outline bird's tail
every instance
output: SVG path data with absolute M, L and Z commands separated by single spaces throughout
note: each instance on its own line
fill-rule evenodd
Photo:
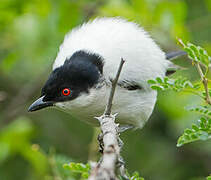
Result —
M 186 55 L 188 54 L 184 51 L 175 51 L 177 52 L 172 52 L 166 53 L 166 59 L 168 60 L 172 60 L 178 57 L 185 55 Z
M 176 65 L 173 63 L 170 61 L 172 60 L 176 58 L 187 54 L 185 51 L 177 51 L 175 52 L 166 53 L 166 59 L 169 60 L 171 60 L 167 62 L 169 63 L 168 64 L 166 74 L 168 76 L 174 73 L 174 71 L 175 73 L 177 69 L 181 69 L 181 67 L 177 65 Z

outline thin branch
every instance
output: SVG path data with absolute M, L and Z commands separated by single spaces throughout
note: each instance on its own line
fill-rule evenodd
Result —
M 125 62 L 122 58 L 121 60 L 118 71 L 115 78 L 112 82 L 112 85 L 108 101 L 105 112 L 102 116 L 97 118 L 99 120 L 103 137 L 103 154 L 101 160 L 92 167 L 91 176 L 90 174 L 89 180 L 113 180 L 118 179 L 116 176 L 115 172 L 118 160 L 120 159 L 120 150 L 121 148 L 118 141 L 119 139 L 118 126 L 119 125 L 115 123 L 115 119 L 116 115 L 111 115 L 111 111 L 112 103 L 116 86 L 124 63 Z
M 210 67 L 209 65 L 205 73 L 203 73 L 201 66 L 204 66 L 204 64 L 201 64 L 203 63 L 197 61 L 196 63 L 191 57 L 193 63 L 195 64 L 193 65 L 196 65 L 197 70 L 199 74 L 204 87 L 206 96 L 205 99 L 207 103 L 211 105 L 211 100 L 208 87 L 208 81 L 209 81 L 206 77 L 206 76 L 208 73 Z M 183 48 L 186 47 L 186 46 L 181 39 L 178 38 L 178 40 L 179 44 L 183 46 Z
M 112 104 L 113 99 L 116 86 L 117 83 L 122 69 L 123 65 L 125 61 L 125 59 L 124 61 L 121 57 L 121 60 L 118 71 L 114 80 L 112 80 L 112 86 L 109 97 L 107 105 L 104 113 L 105 115 L 109 115 L 111 114 L 111 110 Z
M 207 103 L 211 105 L 211 99 L 209 93 L 208 84 L 208 80 L 205 76 L 203 72 L 199 63 L 196 63 L 196 67 L 199 73 L 201 79 L 204 86 L 205 91 L 206 95 L 206 99 L 205 99 Z

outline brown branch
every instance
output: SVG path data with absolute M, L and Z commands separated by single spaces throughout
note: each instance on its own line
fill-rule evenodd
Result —
M 121 60 L 118 71 L 115 78 L 112 82 L 112 85 L 108 101 L 105 112 L 102 116 L 97 118 L 99 120 L 103 137 L 103 154 L 100 162 L 96 164 L 92 168 L 91 174 L 89 178 L 89 180 L 113 180 L 118 179 L 116 176 L 115 172 L 117 163 L 119 158 L 120 158 L 120 151 L 121 147 L 119 145 L 118 141 L 119 137 L 118 128 L 118 124 L 115 123 L 115 116 L 117 115 L 111 115 L 111 111 L 112 103 L 116 86 L 124 63 L 125 62 L 122 58 Z
M 110 115 L 111 114 L 111 110 L 112 104 L 113 99 L 116 86 L 117 83 L 122 69 L 123 65 L 125 61 L 122 59 L 121 60 L 118 71 L 114 80 L 112 80 L 112 85 L 108 101 L 104 114 L 106 115 Z
M 200 76 L 202 82 L 205 90 L 206 98 L 207 99 L 205 99 L 207 103 L 211 105 L 211 99 L 209 93 L 208 84 L 208 80 L 205 76 L 203 72 L 199 63 L 196 63 L 196 67 Z

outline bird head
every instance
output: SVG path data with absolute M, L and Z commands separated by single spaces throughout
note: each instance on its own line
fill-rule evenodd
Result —
M 81 96 L 84 95 L 88 97 L 91 89 L 95 87 L 99 82 L 100 78 L 102 75 L 103 62 L 101 57 L 95 54 L 91 54 L 84 51 L 79 51 L 75 53 L 70 57 L 66 59 L 63 65 L 53 70 L 45 84 L 42 89 L 41 93 L 41 97 L 34 102 L 28 109 L 30 111 L 35 111 L 47 107 L 63 103 L 64 102 L 73 102 Z

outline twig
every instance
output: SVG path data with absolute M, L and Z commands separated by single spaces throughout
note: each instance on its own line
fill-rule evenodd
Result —
M 103 135 L 103 144 L 104 146 L 103 151 L 103 155 L 100 162 L 92 167 L 91 176 L 90 174 L 89 180 L 113 180 L 118 179 L 115 174 L 116 166 L 117 162 L 120 157 L 120 151 L 121 147 L 119 146 L 118 139 L 119 139 L 118 126 L 115 122 L 115 116 L 117 115 L 111 115 L 111 111 L 112 103 L 116 86 L 122 69 L 122 67 L 125 61 L 122 58 L 121 60 L 118 71 L 115 78 L 112 82 L 112 85 L 108 101 L 105 112 L 102 116 L 97 118 L 99 121 L 101 126 L 101 130 Z
M 121 60 L 118 71 L 114 80 L 112 80 L 112 85 L 108 101 L 104 114 L 106 115 L 110 115 L 111 114 L 111 110 L 112 104 L 113 99 L 116 86 L 117 83 L 122 69 L 123 65 L 125 61 L 122 59 Z
M 208 66 L 208 68 L 204 74 L 201 67 L 202 66 L 204 66 L 204 64 L 198 61 L 196 62 L 191 58 L 193 63 L 196 67 L 199 74 L 204 87 L 206 96 L 205 99 L 207 103 L 211 105 L 211 100 L 208 87 L 208 83 L 209 81 L 206 76 L 209 70 L 210 66 Z M 181 39 L 178 38 L 178 43 L 184 47 L 182 48 L 186 47 L 186 46 Z
M 196 63 L 196 67 L 199 73 L 201 79 L 204 86 L 205 91 L 206 95 L 206 99 L 205 99 L 207 103 L 211 105 L 211 99 L 209 93 L 208 84 L 208 80 L 205 76 L 203 72 L 199 63 Z

